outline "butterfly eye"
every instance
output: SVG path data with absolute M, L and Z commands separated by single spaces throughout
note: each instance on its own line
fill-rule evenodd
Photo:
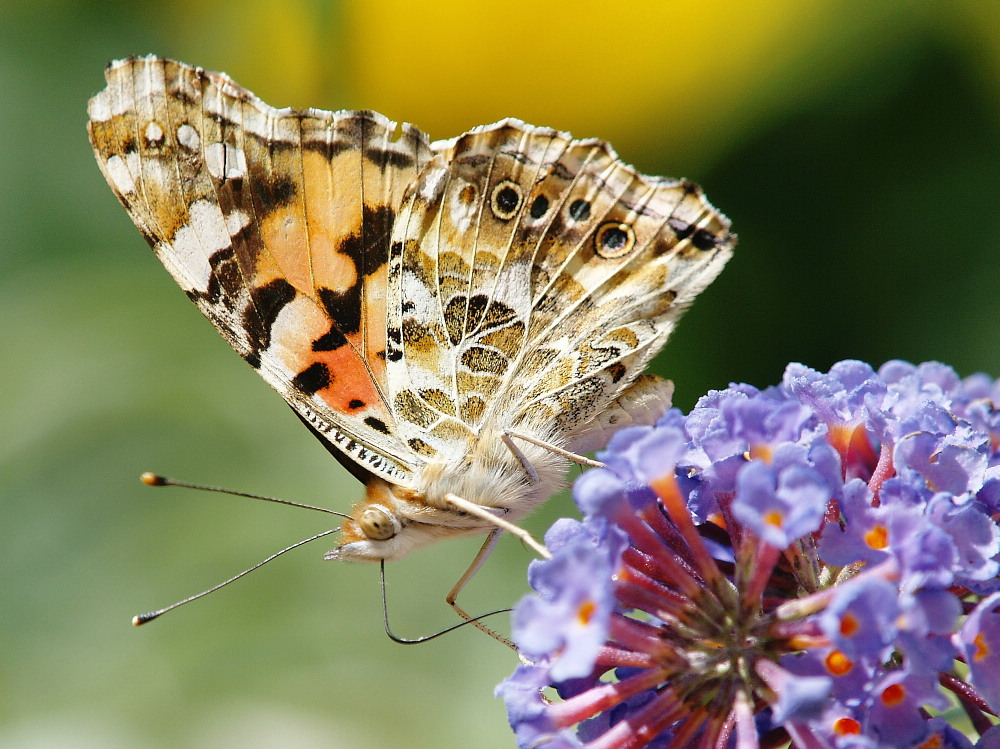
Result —
M 384 507 L 377 505 L 372 505 L 365 509 L 358 522 L 362 532 L 368 539 L 382 541 L 392 538 L 401 530 L 397 519 Z
M 598 255 L 607 259 L 613 259 L 621 257 L 629 253 L 635 245 L 635 232 L 628 224 L 617 222 L 609 222 L 602 225 L 595 234 L 595 250 Z
M 502 220 L 508 220 L 516 214 L 522 199 L 521 187 L 516 183 L 508 179 L 503 179 L 494 188 L 491 195 L 491 208 L 495 216 Z

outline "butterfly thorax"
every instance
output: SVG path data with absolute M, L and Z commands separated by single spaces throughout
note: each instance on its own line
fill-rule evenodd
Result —
M 497 527 L 488 521 L 454 509 L 447 500 L 447 495 L 455 495 L 478 505 L 506 520 L 515 522 L 524 517 L 562 486 L 568 465 L 566 459 L 534 444 L 516 441 L 517 455 L 504 441 L 502 433 L 491 431 L 478 437 L 463 457 L 445 456 L 429 461 L 421 470 L 416 488 L 407 488 L 373 476 L 366 484 L 366 497 L 354 507 L 351 520 L 344 524 L 341 545 L 327 555 L 328 559 L 363 561 L 391 560 L 402 557 L 416 549 L 442 539 L 487 533 Z

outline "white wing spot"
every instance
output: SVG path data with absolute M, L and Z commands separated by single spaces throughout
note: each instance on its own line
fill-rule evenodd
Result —
M 147 125 L 144 132 L 144 137 L 149 145 L 156 146 L 162 144 L 164 137 L 164 132 L 158 123 L 154 121 L 150 121 Z
M 423 185 L 420 190 L 420 195 L 426 202 L 432 202 L 442 189 L 447 173 L 447 169 L 441 168 L 432 171 L 425 176 Z
M 178 266 L 184 269 L 184 274 L 192 285 L 190 290 L 203 292 L 207 291 L 212 271 L 209 259 L 212 254 L 231 245 L 231 238 L 227 223 L 218 205 L 208 200 L 200 200 L 190 207 L 188 222 L 177 230 L 170 245 L 170 250 Z
M 129 194 L 134 192 L 135 188 L 135 179 L 133 175 L 133 170 L 137 165 L 132 157 L 137 155 L 134 152 L 129 155 L 128 159 L 134 163 L 130 164 L 118 155 L 112 155 L 106 162 L 107 173 L 117 191 L 122 194 Z
M 114 114 L 108 91 L 104 90 L 92 98 L 88 104 L 88 113 L 91 120 L 95 122 L 102 122 L 110 120 Z
M 232 237 L 236 235 L 250 223 L 250 216 L 245 212 L 237 209 L 234 210 L 225 217 L 226 227 L 229 234 Z
M 246 175 L 247 165 L 244 152 L 228 144 L 217 142 L 209 145 L 205 148 L 205 164 L 210 174 L 218 180 L 225 180 L 242 178 Z
M 466 183 L 466 187 L 457 189 L 452 192 L 450 216 L 452 222 L 460 232 L 467 232 L 478 210 L 478 204 L 475 200 L 475 187 L 469 183 Z M 471 189 L 471 199 L 465 198 L 464 193 Z
M 138 102 L 150 99 L 163 97 L 166 93 L 166 85 L 163 67 L 155 64 L 148 64 L 136 68 L 136 73 L 134 77 L 135 90 L 134 101 Z M 126 76 L 129 67 L 126 62 L 124 68 Z
M 179 143 L 185 148 L 191 151 L 198 151 L 200 147 L 200 138 L 198 132 L 191 125 L 184 123 L 177 128 L 177 138 Z

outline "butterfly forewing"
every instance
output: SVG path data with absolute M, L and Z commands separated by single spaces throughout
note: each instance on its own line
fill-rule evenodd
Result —
M 90 131 L 95 153 L 110 184 L 167 269 L 230 343 L 317 431 L 369 471 L 400 483 L 407 483 L 419 458 L 400 441 L 391 439 L 396 420 L 385 396 L 385 291 L 390 230 L 403 192 L 431 154 L 426 138 L 414 128 L 406 126 L 395 139 L 396 124 L 376 113 L 275 110 L 224 76 L 154 57 L 112 63 L 107 70 L 108 87 L 92 101 Z

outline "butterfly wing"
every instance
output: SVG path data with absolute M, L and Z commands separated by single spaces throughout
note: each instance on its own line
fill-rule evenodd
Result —
M 515 424 L 535 425 L 536 430 L 551 421 L 574 448 L 585 435 L 590 423 L 630 384 L 665 343 L 682 313 L 717 275 L 731 255 L 735 242 L 728 220 L 708 203 L 697 186 L 687 181 L 646 177 L 619 161 L 608 145 L 588 143 L 572 147 L 549 179 L 535 189 L 563 191 L 548 225 L 535 230 L 541 234 L 540 246 L 553 248 L 538 254 L 532 281 L 532 320 L 526 352 L 517 369 L 526 391 L 514 411 L 504 416 Z M 552 241 L 554 236 L 567 236 L 567 242 Z
M 492 215 L 496 206 L 508 211 L 510 196 L 489 179 L 494 172 L 510 175 L 524 157 L 519 151 L 548 147 L 548 130 L 529 128 L 504 151 L 493 134 L 475 130 L 454 140 L 432 144 L 436 153 L 404 200 L 394 232 L 390 258 L 388 342 L 388 378 L 395 408 L 416 449 L 429 453 L 460 453 L 476 438 L 492 400 L 505 384 L 512 364 L 524 346 L 531 308 L 530 287 L 532 258 L 511 250 L 512 234 L 503 232 Z M 522 178 L 528 182 L 536 177 L 534 169 Z M 536 135 L 537 145 L 526 142 Z
M 388 382 L 404 431 L 420 435 L 410 443 L 439 451 L 469 443 L 484 427 L 524 429 L 561 443 L 580 443 L 595 417 L 614 403 L 665 341 L 682 311 L 722 268 L 734 245 L 727 218 L 716 212 L 692 183 L 643 176 L 621 162 L 607 144 L 594 140 L 573 140 L 568 134 L 508 119 L 432 145 L 436 153 L 404 200 L 393 236 L 390 262 Z M 643 381 L 641 393 L 616 405 L 627 416 L 628 403 L 641 403 L 641 411 L 670 396 L 666 389 Z
M 172 61 L 151 57 L 115 61 L 106 70 L 107 87 L 91 100 L 89 130 L 94 152 L 106 179 L 166 269 L 228 341 L 284 398 L 319 436 L 351 458 L 362 471 L 407 486 L 422 460 L 399 439 L 394 414 L 387 399 L 385 360 L 387 258 L 390 233 L 405 190 L 431 155 L 426 136 L 414 127 L 393 122 L 374 112 L 333 112 L 271 108 L 224 76 Z

